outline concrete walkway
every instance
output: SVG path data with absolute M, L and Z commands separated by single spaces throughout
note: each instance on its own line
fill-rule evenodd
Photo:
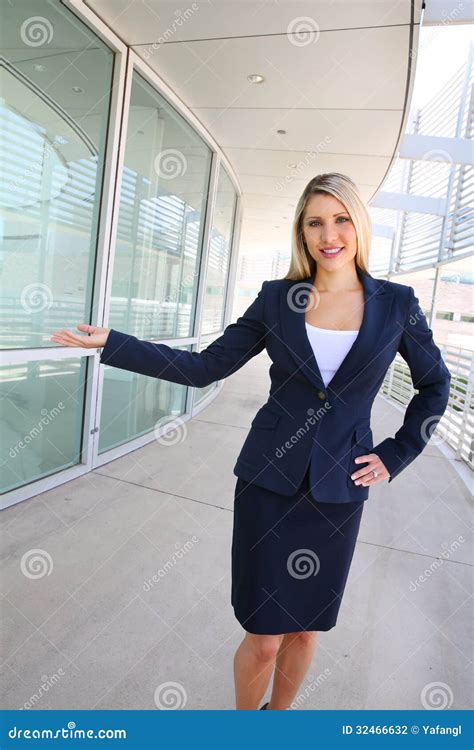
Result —
M 151 444 L 82 477 L 0 513 L 3 561 L 1 581 L 2 701 L 3 708 L 72 709 L 154 709 L 165 704 L 194 709 L 234 709 L 233 655 L 244 634 L 230 605 L 230 556 L 235 476 L 232 469 L 253 415 L 268 396 L 270 360 L 265 351 L 225 382 L 224 389 L 210 407 L 186 424 L 186 436 L 174 445 Z M 298 709 L 417 709 L 432 705 L 468 710 L 472 693 L 470 642 L 472 567 L 470 553 L 470 497 L 449 460 L 432 444 L 395 481 L 374 487 L 365 507 L 358 542 L 336 628 L 318 636 L 318 647 L 296 702 Z M 403 416 L 380 396 L 374 406 L 372 422 L 375 442 L 395 433 Z M 39 548 L 49 574 L 36 577 L 21 571 L 22 556 Z M 27 572 L 36 568 L 25 561 Z

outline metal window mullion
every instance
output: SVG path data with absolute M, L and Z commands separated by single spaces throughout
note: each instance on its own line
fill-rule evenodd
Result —
M 48 360 L 57 362 L 65 359 L 85 357 L 84 356 L 90 357 L 95 355 L 96 349 L 85 350 L 80 347 L 46 347 L 42 348 L 16 349 L 6 349 L 1 352 L 1 366 L 10 366 L 12 367 L 33 362 L 40 362 L 44 360 Z
M 210 246 L 218 182 L 218 176 L 220 159 L 219 155 L 213 150 L 211 158 L 211 163 L 206 208 L 202 238 L 202 248 L 199 267 L 199 279 L 193 325 L 193 332 L 197 339 L 196 350 L 201 351 L 201 334 L 204 302 L 206 290 L 207 268 L 210 251 Z M 193 414 L 194 408 L 196 389 L 190 387 L 188 391 L 186 405 L 186 410 Z
M 223 324 L 224 330 L 230 321 L 232 315 L 238 260 L 238 251 L 240 243 L 240 238 L 242 226 L 242 212 L 243 206 L 241 193 L 237 192 L 236 196 L 233 219 L 231 229 L 231 240 L 229 266 L 228 273 Z

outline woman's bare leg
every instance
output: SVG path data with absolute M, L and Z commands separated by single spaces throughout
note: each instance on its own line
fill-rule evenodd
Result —
M 257 708 L 268 686 L 278 652 L 285 635 L 260 635 L 247 633 L 236 652 L 234 659 L 234 678 L 237 710 L 252 710 Z
M 285 709 L 289 708 L 308 669 L 314 654 L 316 643 L 316 631 L 303 631 L 285 635 L 276 659 L 276 666 L 271 698 L 268 709 Z

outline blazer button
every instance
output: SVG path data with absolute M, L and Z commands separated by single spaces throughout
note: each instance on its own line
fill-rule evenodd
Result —
M 326 395 L 323 390 L 322 392 L 320 389 L 317 394 L 319 398 L 319 399 L 323 400 L 326 399 Z

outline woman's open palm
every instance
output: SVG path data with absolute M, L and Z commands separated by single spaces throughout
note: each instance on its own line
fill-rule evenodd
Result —
M 51 337 L 50 341 L 71 347 L 96 348 L 105 346 L 110 329 L 86 324 L 78 324 L 77 329 L 89 335 L 80 335 L 66 329 L 55 331 Z

